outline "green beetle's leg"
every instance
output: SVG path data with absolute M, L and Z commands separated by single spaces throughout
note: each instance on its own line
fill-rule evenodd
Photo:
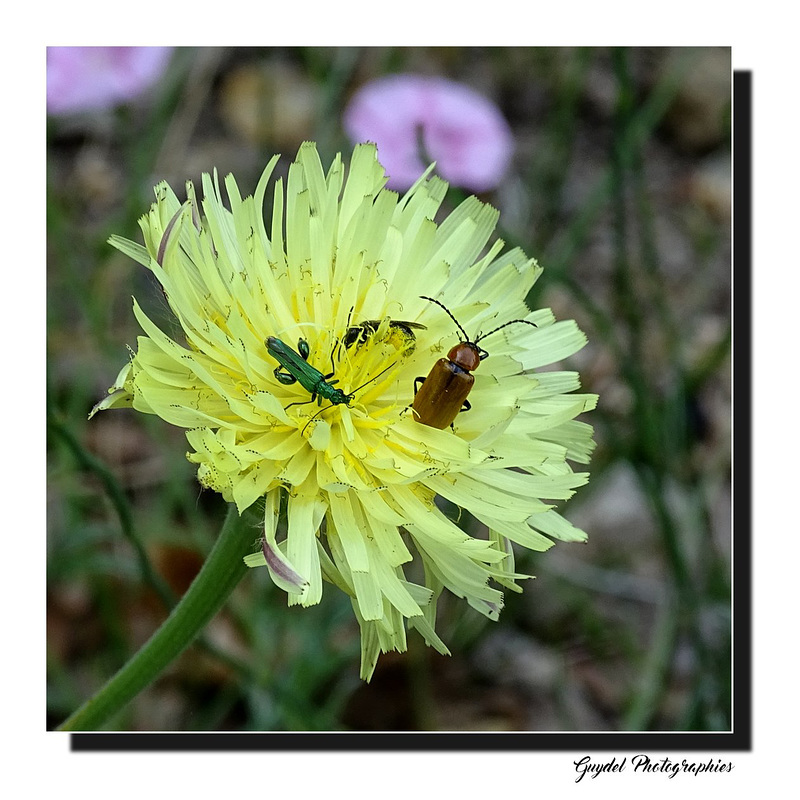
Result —
M 297 382 L 297 378 L 289 372 L 282 371 L 283 369 L 282 367 L 278 367 L 273 370 L 275 376 L 278 381 L 284 385 L 291 385 Z
M 305 401 L 296 401 L 291 403 L 284 407 L 284 411 L 293 406 L 302 405 L 312 403 L 318 399 L 317 395 L 316 393 L 312 395 L 311 400 Z M 321 397 L 319 399 L 321 402 Z

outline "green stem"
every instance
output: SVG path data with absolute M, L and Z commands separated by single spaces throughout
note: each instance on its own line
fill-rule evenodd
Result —
M 154 569 L 147 554 L 145 546 L 134 525 L 132 511 L 123 489 L 111 470 L 100 460 L 87 451 L 72 431 L 54 414 L 48 416 L 48 424 L 52 430 L 62 438 L 83 469 L 95 474 L 103 485 L 112 504 L 118 515 L 122 532 L 134 549 L 139 566 L 142 581 L 156 592 L 167 610 L 171 611 L 177 603 L 176 597 L 167 583 Z M 242 675 L 252 679 L 252 671 L 248 665 L 201 636 L 197 643 L 200 648 Z
M 220 535 L 202 568 L 184 596 L 166 620 L 132 659 L 89 700 L 68 718 L 58 729 L 63 731 L 96 730 L 137 694 L 156 679 L 165 667 L 184 651 L 222 606 L 247 570 L 242 560 L 251 548 L 256 523 L 253 514 L 249 512 L 240 517 L 232 504 Z

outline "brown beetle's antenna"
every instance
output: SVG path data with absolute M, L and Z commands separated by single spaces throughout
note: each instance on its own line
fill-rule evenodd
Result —
M 518 319 L 507 322 L 499 326 L 484 334 L 481 334 L 473 340 L 470 339 L 465 330 L 446 306 L 436 299 L 424 296 L 420 296 L 420 298 L 434 303 L 441 307 L 448 315 L 456 325 L 463 336 L 463 342 L 476 345 L 479 341 L 509 325 L 517 323 L 528 324 L 538 328 L 535 323 L 525 320 Z
M 517 319 L 508 322 L 484 334 L 478 336 L 473 343 L 477 344 L 477 342 L 486 337 L 512 324 L 519 323 L 532 325 L 534 327 L 539 327 L 534 323 L 526 320 Z
M 420 296 L 420 298 L 434 303 L 441 307 L 448 315 L 458 328 L 464 338 L 463 342 L 470 342 L 469 336 L 451 312 L 439 301 L 429 297 L 424 296 Z

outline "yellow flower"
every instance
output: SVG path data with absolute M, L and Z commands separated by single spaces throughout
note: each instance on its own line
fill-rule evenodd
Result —
M 349 595 L 362 631 L 362 677 L 370 679 L 380 652 L 406 649 L 406 621 L 441 653 L 449 652 L 434 630 L 437 597 L 447 589 L 493 620 L 502 608 L 501 586 L 518 592 L 511 542 L 537 551 L 549 548 L 553 538 L 577 542 L 586 538 L 544 500 L 566 500 L 589 476 L 573 472 L 566 459 L 587 464 L 593 444 L 591 427 L 574 418 L 596 405 L 596 396 L 572 393 L 580 387 L 577 373 L 536 369 L 580 350 L 586 340 L 573 321 L 556 322 L 549 308 L 531 312 L 523 302 L 542 269 L 518 248 L 501 255 L 502 240 L 485 248 L 497 222 L 497 211 L 471 196 L 440 224 L 433 221 L 448 187 L 441 179 L 422 176 L 403 198 L 384 188 L 386 178 L 372 144 L 355 147 L 347 179 L 339 156 L 325 175 L 314 143 L 305 143 L 284 180 L 275 181 L 272 218 L 266 228 L 262 211 L 269 179 L 278 157 L 269 162 L 252 197 L 242 198 L 232 175 L 224 179 L 231 210 L 224 206 L 217 176 L 204 175 L 202 205 L 189 182 L 183 205 L 165 182 L 156 187 L 156 202 L 140 222 L 146 247 L 114 236 L 110 242 L 155 273 L 186 338 L 178 344 L 152 323 L 134 300 L 134 313 L 145 334 L 106 398 L 92 411 L 128 405 L 184 428 L 200 482 L 236 504 L 240 512 L 260 500 L 265 506 L 263 549 L 244 559 L 249 566 L 264 566 L 292 604 L 318 604 L 325 579 Z M 442 430 L 418 422 L 412 409 L 416 381 L 464 338 L 443 306 L 473 337 L 516 319 L 534 323 L 508 325 L 480 340 L 491 357 L 480 363 L 466 409 Z M 488 539 L 470 537 L 435 504 L 437 495 L 466 510 L 488 527 Z M 413 562 L 421 566 L 415 584 L 405 572 Z

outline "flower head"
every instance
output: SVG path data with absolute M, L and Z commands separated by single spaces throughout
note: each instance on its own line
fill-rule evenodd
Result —
M 494 104 L 468 86 L 442 78 L 401 74 L 381 78 L 362 87 L 353 97 L 345 113 L 344 127 L 353 142 L 373 141 L 377 143 L 379 155 L 388 173 L 388 187 L 401 190 L 408 189 L 417 179 L 430 159 L 436 160 L 438 172 L 451 183 L 476 192 L 488 191 L 498 185 L 509 165 L 513 151 L 513 138 L 507 122 Z
M 47 51 L 47 110 L 53 114 L 63 114 L 108 108 L 135 98 L 154 83 L 165 69 L 172 52 L 172 47 L 49 47 Z
M 362 676 L 369 679 L 381 651 L 406 649 L 406 622 L 443 654 L 448 650 L 434 630 L 437 597 L 447 589 L 493 620 L 502 606 L 501 586 L 519 592 L 511 543 L 541 551 L 551 546 L 551 538 L 576 541 L 586 538 L 544 500 L 566 500 L 588 475 L 574 473 L 566 461 L 588 462 L 592 428 L 574 418 L 595 405 L 595 395 L 572 394 L 580 385 L 575 372 L 535 370 L 580 350 L 586 340 L 573 321 L 556 322 L 548 309 L 530 312 L 523 301 L 542 269 L 518 248 L 501 255 L 501 240 L 484 249 L 497 221 L 497 211 L 473 197 L 463 202 L 440 226 L 433 221 L 448 185 L 437 178 L 422 178 L 403 198 L 384 188 L 386 178 L 373 145 L 356 146 L 347 178 L 339 156 L 325 174 L 314 144 L 305 143 L 284 180 L 275 181 L 271 223 L 264 225 L 262 209 L 275 159 L 269 163 L 252 197 L 242 198 L 232 175 L 224 180 L 231 209 L 224 207 L 218 178 L 204 175 L 202 204 L 190 182 L 183 205 L 165 182 L 156 187 L 156 202 L 141 220 L 145 247 L 114 236 L 110 242 L 154 272 L 186 337 L 180 344 L 161 331 L 134 302 L 134 314 L 145 332 L 107 397 L 92 411 L 128 405 L 184 428 L 201 484 L 218 491 L 242 511 L 257 501 L 265 505 L 262 549 L 245 559 L 250 566 L 264 566 L 292 604 L 318 604 L 325 579 L 349 595 L 362 631 Z M 487 331 L 520 318 L 536 324 L 508 325 L 480 340 L 491 356 L 477 371 L 467 410 L 442 429 L 418 422 L 413 408 L 415 381 L 463 338 L 450 315 L 467 331 Z M 488 528 L 488 538 L 468 536 L 435 502 L 437 494 L 468 511 Z

